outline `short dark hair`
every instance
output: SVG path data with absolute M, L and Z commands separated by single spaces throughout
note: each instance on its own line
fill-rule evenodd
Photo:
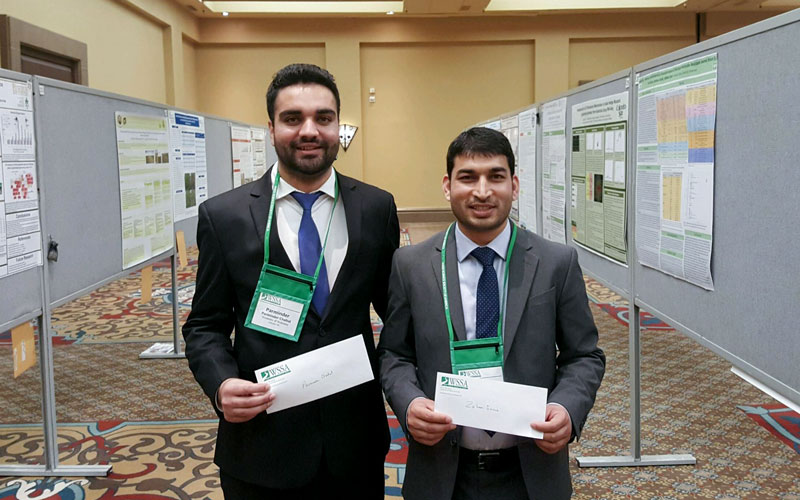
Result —
M 336 103 L 336 107 L 337 117 L 340 113 L 340 96 L 333 75 L 324 69 L 312 64 L 299 63 L 295 63 L 284 67 L 275 74 L 267 90 L 266 99 L 267 109 L 269 120 L 274 122 L 274 106 L 276 98 L 280 90 L 293 85 L 303 83 L 308 84 L 312 83 L 321 85 L 327 88 L 333 93 Z
M 515 170 L 515 159 L 513 150 L 507 137 L 499 131 L 484 127 L 473 127 L 459 134 L 451 143 L 447 152 L 447 175 L 451 176 L 455 158 L 460 156 L 469 157 L 479 157 L 505 156 L 512 176 Z

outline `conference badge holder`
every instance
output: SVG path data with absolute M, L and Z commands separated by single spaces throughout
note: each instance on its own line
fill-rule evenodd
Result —
M 251 302 L 249 313 L 245 324 L 248 328 L 294 341 L 298 341 L 312 299 L 316 281 L 315 278 L 269 264 L 266 264 L 262 270 L 256 291 Z
M 328 224 L 326 235 L 314 276 L 310 276 L 269 264 L 269 245 L 272 222 L 280 177 L 280 173 L 276 171 L 276 179 L 272 194 L 265 237 L 264 262 L 245 324 L 248 328 L 268 334 L 294 341 L 298 341 L 311 303 L 323 260 L 332 218 L 338 198 L 338 178 L 336 182 L 334 204 Z
M 449 304 L 446 271 L 446 246 L 448 237 L 453 225 L 446 230 L 442 246 L 441 268 L 445 315 L 449 333 L 451 362 L 453 373 L 460 375 L 478 378 L 503 380 L 503 335 L 504 305 L 499 317 L 496 337 L 485 338 L 470 340 L 455 340 Z M 512 225 L 512 233 L 507 253 L 504 277 L 504 293 L 507 288 L 508 276 L 511 256 L 516 239 L 517 229 L 515 225 L 509 221 Z

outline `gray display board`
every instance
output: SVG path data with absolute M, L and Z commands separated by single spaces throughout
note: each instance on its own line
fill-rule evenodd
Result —
M 232 154 L 230 130 L 231 124 L 244 127 L 251 127 L 249 125 L 206 115 L 201 115 L 205 117 L 207 170 L 209 198 L 227 191 L 233 188 L 232 171 Z M 197 216 L 177 222 L 174 230 L 183 230 L 187 246 L 196 245 Z M 277 160 L 277 156 L 267 136 L 266 152 L 267 164 L 270 165 Z
M 629 90 L 629 121 L 627 129 L 626 184 L 626 192 L 629 196 L 633 189 L 633 184 L 631 172 L 632 158 L 632 147 L 630 101 L 632 94 L 630 86 L 631 78 L 631 70 L 625 70 L 583 86 L 560 97 L 567 96 L 566 123 L 567 136 L 566 145 L 566 164 L 567 192 L 571 193 L 571 187 L 572 164 L 571 159 L 572 133 L 572 107 L 583 102 L 624 92 Z M 604 257 L 575 242 L 572 237 L 571 225 L 572 215 L 572 198 L 571 194 L 567 197 L 566 209 L 567 237 L 568 243 L 576 248 L 579 255 L 579 262 L 584 272 L 618 293 L 626 297 L 630 295 L 631 278 L 627 268 Z M 629 228 L 632 220 L 632 205 L 629 197 L 626 212 L 626 221 Z M 626 240 L 630 249 L 630 238 Z M 630 264 L 630 250 L 627 255 Z
M 119 172 L 114 119 L 116 111 L 165 117 L 165 110 L 150 103 L 94 90 L 81 86 L 38 77 L 34 81 L 34 90 L 38 92 L 36 114 L 38 135 L 41 139 L 38 153 L 39 169 L 46 196 L 42 196 L 42 210 L 47 232 L 59 245 L 59 260 L 49 264 L 50 301 L 54 307 L 86 294 L 104 284 L 171 255 L 171 250 L 132 268 L 123 271 Z
M 0 333 L 42 314 L 43 305 L 42 282 L 42 267 L 36 267 L 13 275 L 0 278 L 0 317 Z M 0 78 L 22 82 L 31 81 L 31 76 L 5 70 L 0 70 Z M 40 131 L 37 123 L 34 123 L 36 138 L 37 149 L 41 149 Z M 38 169 L 37 176 L 41 174 L 41 160 L 37 156 Z M 1 213 L 0 218 L 5 216 Z
M 668 322 L 727 359 L 744 372 L 795 403 L 800 405 L 800 329 L 794 316 L 800 301 L 800 236 L 795 223 L 798 219 L 800 175 L 799 121 L 796 109 L 800 100 L 799 69 L 800 11 L 793 11 L 635 67 L 635 72 L 642 75 L 705 54 L 718 53 L 716 124 L 713 248 L 711 265 L 715 290 L 708 291 L 634 262 L 634 289 L 637 304 Z

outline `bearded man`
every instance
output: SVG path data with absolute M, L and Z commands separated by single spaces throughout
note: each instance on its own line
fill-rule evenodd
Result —
M 279 159 L 261 179 L 205 201 L 199 208 L 198 228 L 199 264 L 192 310 L 183 329 L 189 366 L 220 418 L 215 454 L 225 497 L 238 499 L 289 498 L 384 498 L 384 459 L 389 447 L 389 432 L 379 383 L 369 310 L 370 303 L 383 319 L 387 304 L 387 288 L 392 256 L 399 244 L 399 228 L 394 198 L 387 192 L 337 173 L 333 167 L 338 152 L 340 99 L 332 74 L 311 64 L 292 64 L 277 72 L 266 95 L 271 140 Z M 255 370 L 351 337 L 362 336 L 376 379 L 322 399 L 267 415 L 266 411 L 276 398 L 267 383 L 256 383 Z M 308 290 L 306 317 L 283 336 L 260 326 L 250 309 L 264 283 L 267 267 L 314 285 Z

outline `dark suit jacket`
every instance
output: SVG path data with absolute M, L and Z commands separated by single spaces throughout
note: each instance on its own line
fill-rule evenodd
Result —
M 548 388 L 548 401 L 562 404 L 571 415 L 575 438 L 579 436 L 604 373 L 605 356 L 597 346 L 598 335 L 589 307 L 576 251 L 566 246 L 550 242 L 528 231 L 519 230 L 510 264 L 504 345 L 504 381 Z M 378 348 L 384 393 L 406 432 L 406 409 L 415 397 L 434 398 L 436 371 L 451 372 L 448 335 L 443 306 L 441 278 L 441 246 L 443 232 L 418 245 L 395 252 L 390 280 L 388 315 Z M 453 491 L 459 452 L 460 426 L 433 446 L 422 445 L 409 436 L 409 453 L 403 493 L 406 499 L 450 499 Z M 553 499 L 569 498 L 572 492 L 567 447 L 552 456 L 541 451 L 532 440 L 525 440 L 519 447 L 520 462 L 530 498 Z M 447 244 L 448 289 L 455 336 L 460 340 L 466 339 L 458 277 L 455 237 L 452 233 Z
M 324 451 L 327 467 L 335 475 L 353 475 L 365 461 L 383 461 L 389 445 L 389 433 L 377 371 L 377 363 L 370 318 L 369 303 L 383 318 L 387 301 L 387 285 L 392 255 L 400 242 L 395 202 L 389 193 L 339 174 L 340 202 L 344 204 L 349 241 L 346 255 L 324 311 L 321 316 L 311 305 L 299 341 L 295 342 L 248 329 L 244 325 L 263 262 L 264 238 L 271 194 L 271 170 L 259 180 L 212 198 L 200 205 L 198 225 L 199 266 L 191 313 L 183 328 L 189 366 L 212 403 L 219 386 L 226 378 L 235 377 L 255 381 L 255 369 L 358 335 L 362 335 L 376 375 L 375 380 L 317 401 L 271 414 L 262 414 L 247 422 L 232 424 L 221 416 L 214 462 L 228 474 L 248 482 L 272 488 L 295 488 L 306 484 L 316 474 Z M 274 219 L 270 239 L 270 263 L 292 270 L 292 265 L 280 241 Z M 235 343 L 229 336 L 235 330 Z

